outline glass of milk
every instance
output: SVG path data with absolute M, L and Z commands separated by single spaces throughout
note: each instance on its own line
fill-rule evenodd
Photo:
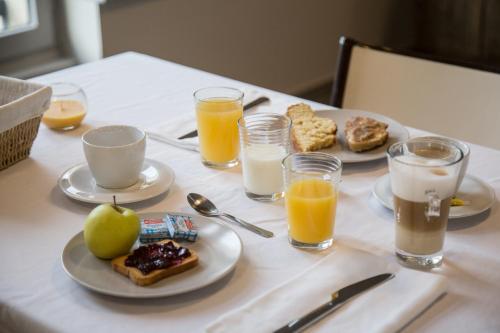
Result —
M 250 198 L 259 201 L 275 201 L 281 199 L 284 195 L 284 191 L 283 172 L 281 162 L 288 154 L 290 149 L 290 138 L 291 120 L 287 117 L 283 115 L 271 113 L 259 113 L 251 115 L 247 115 L 239 119 L 238 124 L 241 150 L 240 157 L 243 173 L 243 181 L 246 194 Z

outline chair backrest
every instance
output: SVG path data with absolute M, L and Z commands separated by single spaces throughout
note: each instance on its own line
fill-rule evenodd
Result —
M 370 46 L 342 36 L 340 40 L 340 52 L 337 64 L 337 70 L 332 93 L 332 106 L 350 109 L 361 109 L 386 115 L 408 126 L 426 130 L 439 134 L 500 149 L 500 72 L 484 67 L 472 66 L 468 64 L 439 60 L 425 56 L 400 52 L 386 48 Z

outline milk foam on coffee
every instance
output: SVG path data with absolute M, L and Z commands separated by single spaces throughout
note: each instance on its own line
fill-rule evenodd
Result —
M 391 169 L 390 174 L 393 194 L 405 200 L 415 202 L 428 202 L 428 197 L 426 193 L 433 191 L 442 199 L 451 197 L 454 193 L 457 178 L 455 174 L 450 174 L 450 170 L 439 166 L 443 164 L 442 160 L 431 159 L 415 155 L 402 155 L 394 158 L 395 162 L 391 163 Z

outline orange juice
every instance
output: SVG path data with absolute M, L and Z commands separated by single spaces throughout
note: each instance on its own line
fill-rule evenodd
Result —
M 289 185 L 285 195 L 288 218 L 289 230 L 289 234 L 292 239 L 299 242 L 312 244 L 319 243 L 333 238 L 333 231 L 334 227 L 337 198 L 337 194 L 333 184 L 331 182 L 320 179 L 309 178 L 309 179 L 296 180 Z
M 217 164 L 221 164 L 236 160 L 239 154 L 239 139 L 237 121 L 242 115 L 243 110 L 241 102 L 219 98 L 214 98 L 197 102 L 196 108 L 197 120 L 201 156 L 204 160 Z
M 42 121 L 46 125 L 50 128 L 60 129 L 69 128 L 73 128 L 79 126 L 86 114 L 86 110 L 84 105 L 80 101 L 74 100 L 56 100 L 51 102 L 49 109 L 43 114 Z

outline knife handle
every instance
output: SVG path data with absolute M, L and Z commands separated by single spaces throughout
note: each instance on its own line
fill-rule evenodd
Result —
M 254 107 L 265 102 L 269 101 L 269 98 L 264 96 L 262 97 L 260 97 L 250 102 L 243 106 L 243 111 L 245 111 Z
M 335 299 L 315 309 L 298 319 L 290 322 L 284 326 L 273 332 L 274 333 L 292 333 L 301 332 L 310 326 L 323 318 L 335 310 L 343 304 L 345 300 Z
M 245 111 L 254 107 L 270 100 L 268 97 L 263 96 L 256 99 L 248 103 L 243 106 L 243 111 Z M 180 140 L 190 138 L 198 136 L 198 134 L 197 130 L 194 130 L 181 136 L 176 139 Z
M 180 140 L 188 138 L 196 137 L 198 134 L 197 130 L 194 130 L 181 136 L 176 139 Z

